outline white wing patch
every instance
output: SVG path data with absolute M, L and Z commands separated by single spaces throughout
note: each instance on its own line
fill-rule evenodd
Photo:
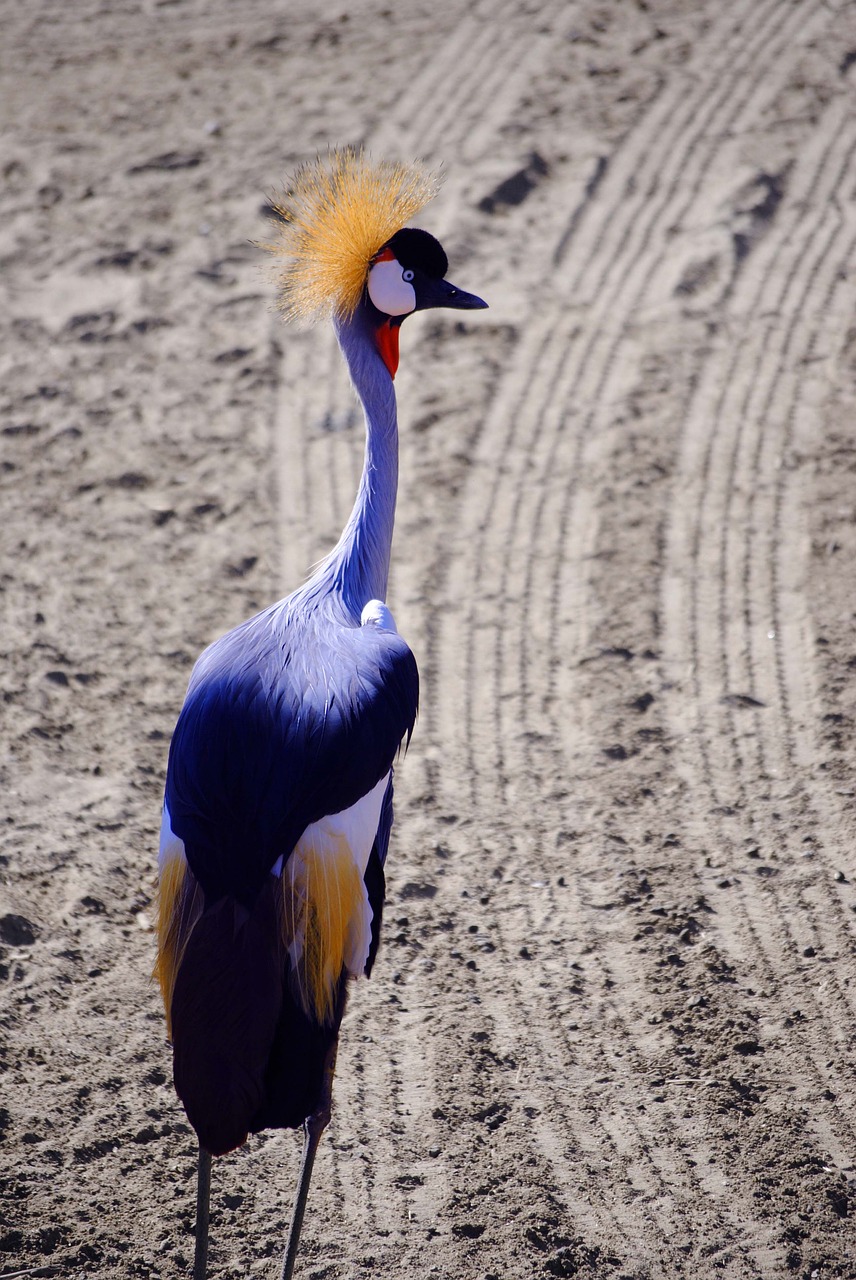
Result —
M 343 837 L 349 846 L 361 876 L 364 876 L 370 854 L 378 828 L 383 801 L 389 782 L 389 772 L 377 784 L 374 788 L 351 807 L 339 813 L 325 817 L 307 827 L 300 841 L 310 838 L 317 848 L 325 844 L 338 848 Z
M 388 772 L 373 789 L 348 809 L 321 819 L 307 827 L 285 865 L 285 877 L 296 899 L 305 897 L 307 884 L 318 877 L 318 868 L 329 868 L 329 889 L 335 893 L 341 876 L 336 867 L 345 849 L 359 876 L 358 898 L 353 903 L 344 941 L 344 964 L 351 975 L 358 976 L 364 971 L 370 950 L 373 913 L 363 879 L 379 825 L 382 807 L 390 776 Z M 298 970 L 305 943 L 305 917 L 300 917 L 289 951 L 293 967 Z M 283 874 L 283 858 L 279 857 L 271 872 L 277 877 Z

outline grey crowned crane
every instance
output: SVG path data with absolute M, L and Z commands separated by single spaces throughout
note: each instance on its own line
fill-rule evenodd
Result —
M 281 1273 L 291 1277 L 315 1151 L 330 1114 L 333 1073 L 349 978 L 370 974 L 378 948 L 385 889 L 384 866 L 392 826 L 393 761 L 414 728 L 418 697 L 417 666 L 385 603 L 397 489 L 398 433 L 394 387 L 401 323 L 407 315 L 430 308 L 483 309 L 485 302 L 446 281 L 447 255 L 430 233 L 406 225 L 436 191 L 436 180 L 416 167 L 374 162 L 348 149 L 300 169 L 278 207 L 282 231 L 273 249 L 286 260 L 280 278 L 287 317 L 331 319 L 366 421 L 366 451 L 355 506 L 338 543 L 304 585 L 214 642 L 196 662 L 169 751 L 159 859 L 158 975 L 172 1044 L 175 1088 L 199 1140 L 195 1279 L 206 1276 L 211 1158 L 239 1147 L 253 1131 L 305 1126 L 301 1175 Z

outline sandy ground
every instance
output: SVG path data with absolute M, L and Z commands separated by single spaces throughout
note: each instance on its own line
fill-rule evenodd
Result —
M 319 1157 L 299 1274 L 307 1280 L 570 1277 L 644 1280 L 856 1277 L 854 725 L 856 494 L 856 12 L 841 0 L 449 0 L 277 5 L 256 0 L 5 0 L 0 17 L 0 780 L 1 1274 L 169 1278 L 187 1275 L 192 1249 L 195 1142 L 174 1096 L 148 926 L 165 752 L 193 658 L 211 638 L 292 587 L 339 533 L 356 487 L 363 433 L 330 333 L 285 331 L 252 241 L 265 238 L 264 197 L 295 164 L 330 144 L 364 143 L 379 155 L 444 162 L 448 181 L 422 221 L 446 242 L 454 281 L 490 299 L 484 315 L 418 317 L 405 326 L 398 386 L 403 458 L 391 606 L 421 665 L 423 714 L 399 776 L 385 943 L 373 980 L 355 989 L 343 1034 L 334 1119 Z M 273 1276 L 289 1209 L 300 1139 L 266 1134 L 215 1165 L 211 1277 Z

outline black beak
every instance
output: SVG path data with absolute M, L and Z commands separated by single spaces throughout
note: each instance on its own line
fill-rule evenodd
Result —
M 417 295 L 416 310 L 441 307 L 447 308 L 471 310 L 488 308 L 488 304 L 476 295 L 464 292 L 445 279 L 437 279 L 423 276 L 420 280 Z

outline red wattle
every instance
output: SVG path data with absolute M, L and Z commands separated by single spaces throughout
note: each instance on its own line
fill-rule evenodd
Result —
M 400 325 L 394 325 L 390 320 L 386 320 L 377 328 L 377 344 L 379 352 L 393 380 L 399 364 L 399 339 Z

